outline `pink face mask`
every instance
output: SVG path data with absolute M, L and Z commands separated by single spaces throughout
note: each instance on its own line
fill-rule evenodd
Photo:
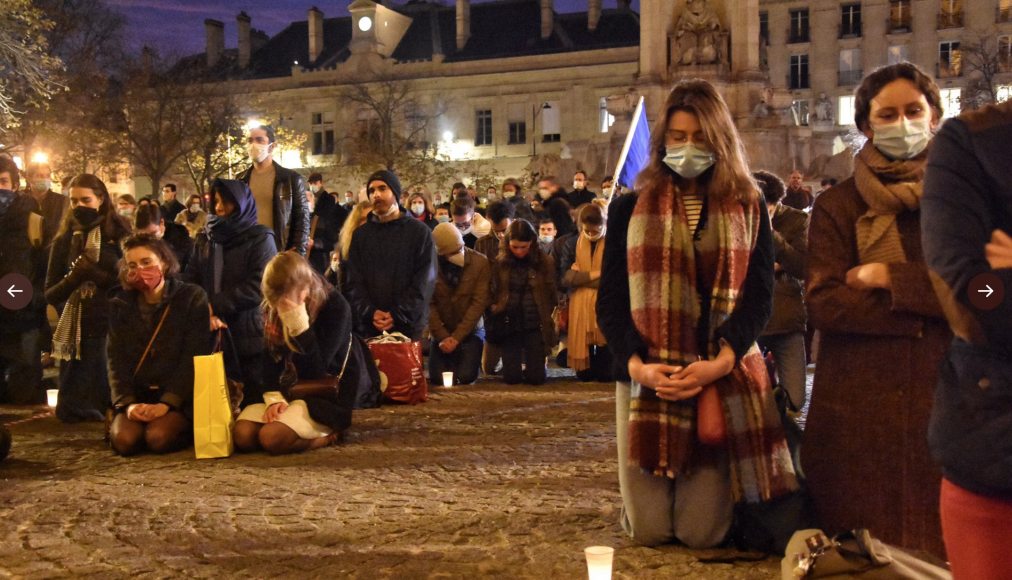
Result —
M 155 289 L 162 282 L 163 274 L 159 267 L 154 265 L 135 269 L 129 272 L 126 279 L 128 285 L 132 288 L 140 292 L 147 292 Z

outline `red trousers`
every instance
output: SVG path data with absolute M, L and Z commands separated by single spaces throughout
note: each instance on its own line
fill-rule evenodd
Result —
M 1006 580 L 1012 576 L 1012 502 L 978 495 L 943 479 L 940 500 L 941 518 L 944 540 L 954 580 Z

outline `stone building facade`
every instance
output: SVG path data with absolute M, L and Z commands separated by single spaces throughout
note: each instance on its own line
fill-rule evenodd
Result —
M 455 161 L 482 160 L 502 176 L 556 173 L 565 178 L 578 168 L 590 171 L 592 183 L 612 171 L 635 101 L 643 95 L 651 122 L 670 85 L 682 78 L 701 77 L 715 83 L 729 101 L 753 158 L 753 165 L 785 173 L 797 166 L 812 178 L 849 175 L 853 91 L 865 72 L 893 61 L 910 60 L 940 79 L 950 112 L 958 108 L 974 75 L 960 48 L 988 36 L 1002 67 L 997 79 L 1004 96 L 1012 82 L 1012 0 L 641 0 L 638 14 L 624 1 L 605 9 L 601 0 L 588 0 L 586 13 L 558 14 L 552 0 L 499 0 L 471 5 L 470 0 L 387 2 L 356 0 L 349 5 L 350 17 L 327 18 L 319 8 L 309 8 L 307 15 L 270 39 L 250 27 L 256 15 L 240 14 L 238 48 L 226 51 L 221 22 L 206 21 L 207 52 L 188 58 L 183 64 L 212 69 L 222 89 L 238 95 L 250 117 L 262 119 L 268 109 L 279 113 L 265 121 L 290 127 L 309 136 L 304 150 L 286 152 L 282 163 L 324 173 L 335 187 L 351 187 L 362 178 L 347 171 L 354 152 L 347 137 L 370 123 L 368 113 L 341 98 L 352 86 L 408 81 L 420 108 L 441 113 L 428 127 L 423 141 L 437 145 Z

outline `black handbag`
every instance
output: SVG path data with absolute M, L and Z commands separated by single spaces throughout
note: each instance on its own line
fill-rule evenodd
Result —
M 281 388 L 288 393 L 286 399 L 293 400 L 312 398 L 321 398 L 334 401 L 338 400 L 341 382 L 348 364 L 352 347 L 355 341 L 355 336 L 351 333 L 340 372 L 336 376 L 328 374 L 320 378 L 308 379 L 299 379 L 292 357 L 290 352 L 286 359 L 285 368 L 280 378 Z

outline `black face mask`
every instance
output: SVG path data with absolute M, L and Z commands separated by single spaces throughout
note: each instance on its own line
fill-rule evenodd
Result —
M 7 211 L 17 197 L 17 193 L 11 190 L 4 189 L 0 189 L 0 216 L 5 215 Z
M 78 223 L 84 225 L 90 224 L 97 220 L 99 213 L 97 209 L 83 206 L 78 206 L 73 209 L 73 216 Z

